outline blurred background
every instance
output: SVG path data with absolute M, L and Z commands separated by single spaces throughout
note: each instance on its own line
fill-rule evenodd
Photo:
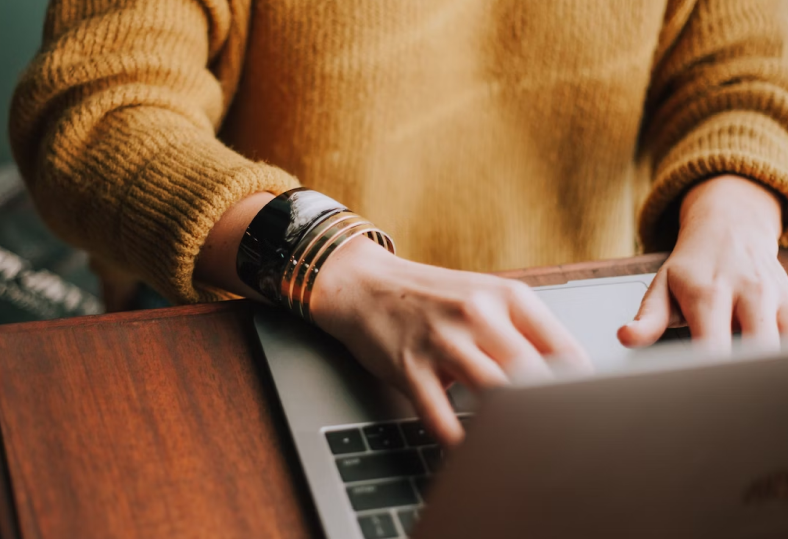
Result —
M 0 324 L 100 313 L 104 309 L 99 299 L 99 284 L 97 278 L 90 272 L 86 255 L 67 246 L 48 231 L 36 213 L 13 164 L 8 139 L 8 120 L 11 98 L 16 81 L 40 45 L 47 0 L 0 0 Z

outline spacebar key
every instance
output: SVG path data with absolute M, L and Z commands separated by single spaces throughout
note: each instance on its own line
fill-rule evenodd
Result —
M 367 485 L 360 485 L 347 488 L 348 495 L 355 511 L 359 511 L 416 504 L 418 500 L 409 481 L 408 480 Z

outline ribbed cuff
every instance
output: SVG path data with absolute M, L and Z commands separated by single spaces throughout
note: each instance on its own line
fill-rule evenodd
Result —
M 738 175 L 761 183 L 775 190 L 788 200 L 788 132 L 784 126 L 768 116 L 754 111 L 732 111 L 717 114 L 700 124 L 681 139 L 657 165 L 653 187 L 642 208 L 639 220 L 639 235 L 644 252 L 649 252 L 672 249 L 677 237 L 680 202 L 689 188 L 706 179 L 725 174 Z M 788 245 L 788 233 L 784 230 L 780 245 Z
M 174 132 L 169 142 L 145 168 L 129 187 L 121 209 L 120 238 L 124 257 L 134 270 L 169 300 L 178 303 L 206 302 L 235 297 L 231 294 L 195 282 L 193 276 L 196 259 L 211 229 L 225 211 L 245 197 L 257 192 L 267 191 L 277 195 L 298 185 L 297 180 L 276 167 L 247 160 L 210 136 L 190 136 L 181 141 Z

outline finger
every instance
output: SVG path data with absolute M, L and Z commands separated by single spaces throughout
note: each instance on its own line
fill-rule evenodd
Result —
M 489 388 L 505 386 L 510 384 L 509 378 L 504 371 L 502 367 L 489 356 L 483 352 L 473 343 L 469 342 L 455 349 L 454 353 L 442 363 L 443 367 L 447 372 L 461 383 L 470 389 L 477 392 Z
M 778 330 L 781 335 L 788 334 L 788 279 L 786 276 L 786 270 L 779 263 L 772 265 L 772 271 L 775 279 L 778 283 L 782 283 L 778 297 L 778 307 L 777 316 Z
M 423 421 L 426 427 L 442 445 L 454 446 L 460 443 L 464 437 L 464 432 L 458 420 L 442 385 L 436 374 L 428 368 L 423 368 L 411 373 L 408 377 L 407 384 L 410 397 L 418 415 Z
M 454 383 L 458 381 L 457 378 L 446 370 L 441 368 L 437 371 L 438 378 L 441 384 L 445 391 L 447 391 L 452 387 Z
M 584 349 L 574 337 L 529 287 L 517 287 L 510 300 L 510 314 L 512 322 L 517 331 L 530 342 L 536 351 L 544 356 L 559 356 L 563 359 L 571 360 L 575 365 L 590 369 L 591 363 Z
M 781 335 L 785 335 L 788 334 L 788 297 L 778 309 L 777 316 L 778 330 Z
M 480 350 L 499 364 L 511 380 L 532 382 L 551 378 L 552 374 L 543 357 L 529 341 L 507 320 L 502 320 L 498 323 L 481 328 L 477 336 L 477 344 Z
M 769 297 L 751 297 L 741 296 L 735 305 L 734 315 L 738 321 L 743 338 L 755 340 L 758 344 L 772 348 L 779 348 L 780 338 L 777 315 L 778 309 L 776 301 Z
M 672 307 L 667 275 L 667 271 L 663 270 L 657 273 L 642 301 L 638 312 L 633 321 L 621 327 L 618 332 L 618 338 L 623 345 L 630 348 L 648 346 L 653 344 L 660 338 L 667 328 L 671 320 Z
M 727 287 L 694 287 L 686 292 L 684 297 L 677 298 L 681 309 L 687 321 L 693 341 L 701 341 L 703 346 L 722 351 L 730 351 L 732 342 L 731 337 L 732 315 L 733 305 L 732 294 Z

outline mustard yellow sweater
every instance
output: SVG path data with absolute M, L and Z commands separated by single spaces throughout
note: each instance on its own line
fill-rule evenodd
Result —
M 331 195 L 391 233 L 403 257 L 443 266 L 485 271 L 630 255 L 636 250 L 636 229 L 646 250 L 669 247 L 676 234 L 676 203 L 689 186 L 710 176 L 732 172 L 769 185 L 788 196 L 788 2 L 781 0 L 399 0 L 53 0 L 48 13 L 42 49 L 20 81 L 12 106 L 11 133 L 14 153 L 43 217 L 63 238 L 143 278 L 174 300 L 190 302 L 220 298 L 223 294 L 193 281 L 193 263 L 210 229 L 226 209 L 247 194 L 265 190 L 278 193 L 301 183 Z

